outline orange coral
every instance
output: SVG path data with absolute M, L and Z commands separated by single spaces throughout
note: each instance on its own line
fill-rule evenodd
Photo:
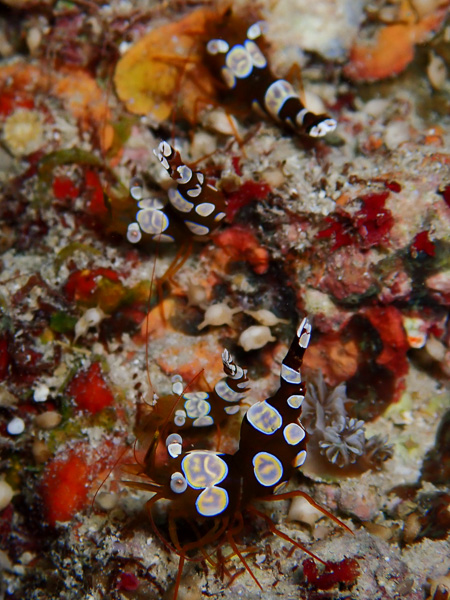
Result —
M 103 377 L 102 371 L 99 363 L 93 363 L 87 371 L 81 371 L 77 373 L 70 383 L 67 389 L 67 394 L 72 396 L 77 407 L 90 413 L 95 414 L 114 403 L 114 397 Z
M 89 443 L 82 442 L 53 458 L 45 467 L 41 482 L 41 493 L 46 517 L 50 525 L 55 526 L 57 522 L 66 522 L 71 520 L 77 512 L 86 508 L 89 503 L 89 492 L 97 487 L 103 478 L 107 475 L 111 467 L 117 460 L 121 450 L 119 446 L 114 444 L 109 440 L 105 440 L 103 444 L 94 450 Z
M 350 52 L 349 63 L 344 69 L 345 75 L 355 81 L 373 81 L 400 74 L 410 63 L 414 57 L 415 45 L 425 42 L 442 24 L 447 13 L 448 2 L 446 5 L 425 16 L 416 22 L 405 22 L 390 24 L 381 29 L 371 43 L 356 41 Z
M 318 343 L 310 345 L 304 359 L 304 363 L 307 368 L 316 371 L 320 369 L 329 385 L 334 386 L 351 378 L 358 370 L 359 351 L 357 343 L 353 338 L 347 341 L 343 341 L 340 335 L 334 333 L 323 336 Z
M 230 260 L 235 261 L 242 260 L 248 262 L 252 267 L 255 273 L 260 274 L 266 273 L 269 267 L 269 254 L 266 248 L 262 247 L 253 232 L 241 226 L 233 226 L 217 234 L 214 238 L 215 246 L 223 250 L 222 259 L 224 254 L 228 257 L 227 262 Z M 218 257 L 216 252 L 216 259 Z
M 89 130 L 92 125 L 96 126 L 101 145 L 103 150 L 107 150 L 111 145 L 113 140 L 114 134 L 112 126 L 108 122 L 111 117 L 105 98 L 102 91 L 98 86 L 95 80 L 86 72 L 81 69 L 61 71 L 55 74 L 52 84 L 52 93 L 61 98 L 67 108 L 75 117 L 80 123 L 83 130 Z
M 95 81 L 88 73 L 81 69 L 62 69 L 58 71 L 48 70 L 44 67 L 19 60 L 0 67 L 0 89 L 2 93 L 13 91 L 22 96 L 26 94 L 33 96 L 37 93 L 48 94 L 58 97 L 77 120 L 82 130 L 87 131 L 94 129 L 104 152 L 111 146 L 114 135 L 113 128 L 109 123 L 111 115 L 103 93 Z
M 89 467 L 83 458 L 75 452 L 71 452 L 68 456 L 63 459 L 57 458 L 51 461 L 46 468 L 42 483 L 42 493 L 46 514 L 49 524 L 55 526 L 57 521 L 66 522 L 72 519 L 76 512 L 86 506 L 90 480 L 89 473 Z
M 169 332 L 174 331 L 169 322 L 170 318 L 176 314 L 177 309 L 177 305 L 173 297 L 165 299 L 148 313 L 141 325 L 140 338 L 140 342 L 145 342 L 150 337 L 154 340 L 162 338 Z
M 166 24 L 151 31 L 131 48 L 117 64 L 114 76 L 114 81 L 119 98 L 125 103 L 128 110 L 136 114 L 148 114 L 159 122 L 169 118 L 176 101 L 178 114 L 192 122 L 195 118 L 200 102 L 215 101 L 216 96 L 214 80 L 208 70 L 202 63 L 202 47 L 197 38 L 208 30 L 208 24 L 218 18 L 217 11 L 201 8 L 189 14 L 178 22 Z
M 175 372 L 180 375 L 184 381 L 189 382 L 200 374 L 204 370 L 205 376 L 208 381 L 213 381 L 221 376 L 223 368 L 222 364 L 221 355 L 223 349 L 218 342 L 212 340 L 209 338 L 202 338 L 194 342 L 190 340 L 188 346 L 190 360 L 182 364 L 178 364 L 174 365 L 173 356 L 174 352 L 179 351 L 179 339 L 174 339 L 174 344 L 163 351 L 156 360 L 157 364 L 167 373 Z
M 403 323 L 401 312 L 393 306 L 381 307 L 374 306 L 367 309 L 364 314 L 376 329 L 383 343 L 383 349 L 376 359 L 376 361 L 379 365 L 383 365 L 395 373 L 397 377 L 405 375 L 408 371 L 408 363 L 406 354 L 409 349 L 409 345 Z

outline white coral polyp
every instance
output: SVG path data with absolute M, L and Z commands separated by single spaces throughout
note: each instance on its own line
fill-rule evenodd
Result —
M 322 453 L 324 453 L 329 461 L 341 467 L 352 464 L 363 454 L 365 444 L 364 421 L 341 416 L 334 421 L 332 425 L 325 430 L 324 435 L 324 439 L 318 443 Z

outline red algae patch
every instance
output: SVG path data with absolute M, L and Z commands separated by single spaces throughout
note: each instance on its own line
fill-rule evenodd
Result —
M 87 371 L 80 371 L 70 382 L 67 389 L 67 393 L 72 396 L 77 407 L 90 413 L 95 414 L 114 403 L 114 396 L 105 381 L 99 363 L 93 363 Z
M 74 446 L 63 450 L 46 464 L 41 478 L 40 493 L 43 503 L 46 520 L 51 526 L 55 526 L 58 522 L 68 522 L 79 512 L 87 509 L 92 494 L 99 486 L 103 477 L 108 474 L 110 468 L 118 456 L 120 449 L 109 441 L 105 440 L 103 445 L 97 449 L 93 449 L 92 445 L 87 442 L 79 442 Z
M 227 198 L 227 219 L 232 222 L 235 216 L 239 211 L 242 208 L 248 204 L 255 201 L 261 201 L 266 199 L 271 190 L 269 185 L 265 182 L 245 181 L 239 188 L 238 190 L 230 194 Z
M 373 193 L 365 195 L 360 198 L 363 207 L 352 217 L 344 211 L 335 214 L 326 218 L 325 222 L 329 225 L 317 233 L 317 239 L 330 238 L 334 241 L 331 250 L 333 252 L 343 246 L 356 245 L 365 250 L 375 246 L 388 245 L 389 239 L 389 233 L 394 224 L 394 219 L 390 210 L 385 207 L 385 203 L 389 195 L 389 191 L 384 191 L 380 193 Z
M 56 199 L 61 200 L 69 198 L 73 200 L 79 196 L 79 189 L 75 185 L 70 178 L 63 176 L 53 178 L 52 189 L 53 193 Z
M 139 588 L 140 584 L 139 580 L 134 573 L 123 571 L 119 576 L 117 584 L 117 589 L 127 592 L 131 592 L 135 591 Z
M 69 300 L 73 300 L 91 305 L 97 302 L 96 292 L 109 282 L 119 283 L 119 277 L 117 273 L 111 269 L 101 268 L 91 270 L 87 269 L 73 272 L 70 276 L 65 286 L 65 292 Z
M 411 246 L 411 250 L 413 257 L 417 257 L 418 252 L 422 252 L 431 257 L 435 256 L 435 244 L 430 240 L 428 231 L 423 231 L 418 233 L 415 237 Z
M 319 590 L 328 590 L 341 584 L 347 587 L 355 583 L 360 573 L 360 569 L 357 560 L 353 558 L 345 558 L 339 562 L 334 562 L 328 561 L 323 572 L 319 574 L 319 568 L 313 559 L 308 558 L 304 560 L 302 564 L 305 578 L 307 583 L 313 588 Z
M 77 512 L 87 506 L 87 499 L 91 483 L 90 467 L 82 456 L 80 449 L 74 449 L 62 458 L 57 457 L 50 461 L 45 469 L 42 480 L 42 496 L 44 503 L 47 520 L 50 525 L 55 526 L 57 522 L 69 522 Z

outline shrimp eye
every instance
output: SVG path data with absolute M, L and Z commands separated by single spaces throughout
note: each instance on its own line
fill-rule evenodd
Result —
M 187 488 L 187 483 L 185 478 L 181 473 L 177 472 L 174 472 L 171 477 L 170 486 L 171 490 L 175 493 L 183 493 Z

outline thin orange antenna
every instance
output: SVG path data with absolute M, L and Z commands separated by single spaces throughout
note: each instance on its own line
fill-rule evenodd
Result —
M 275 501 L 280 500 L 289 499 L 300 496 L 305 498 L 312 506 L 321 512 L 335 522 L 339 526 L 346 530 L 350 533 L 354 535 L 354 532 L 346 525 L 341 520 L 336 517 L 326 509 L 316 502 L 306 493 L 300 490 L 292 491 L 274 495 L 272 495 L 259 499 L 265 501 Z
M 252 506 L 248 506 L 247 510 L 265 520 L 269 527 L 270 531 L 303 551 L 319 562 L 326 566 L 326 562 L 321 559 L 303 545 L 298 542 L 277 528 L 270 517 L 264 513 L 258 510 Z
M 127 485 L 128 487 L 145 491 L 154 492 L 158 496 L 155 501 L 164 497 L 160 494 L 161 490 L 161 485 L 150 482 L 143 482 L 128 480 L 123 480 L 123 483 Z M 149 502 L 156 497 L 152 497 L 148 502 Z
M 117 466 L 122 459 L 124 455 L 128 452 L 128 448 L 125 448 L 121 453 L 119 457 L 116 460 L 111 468 L 109 469 L 107 474 L 102 481 L 100 485 L 97 489 L 94 495 L 91 504 L 91 506 L 92 510 L 94 508 L 94 504 L 98 494 L 104 485 L 111 474 Z
M 248 564 L 246 560 L 238 548 L 232 536 L 231 532 L 227 531 L 226 534 L 227 539 L 236 555 L 237 555 L 244 566 L 246 570 L 255 582 L 262 592 L 263 588 L 256 577 Z
M 181 555 L 179 557 L 179 561 L 177 573 L 174 590 L 173 600 L 177 600 L 179 588 L 180 586 L 182 573 L 184 566 L 185 561 L 185 557 Z
M 151 299 L 153 294 L 153 290 L 156 273 L 156 264 L 159 254 L 159 243 L 157 246 L 153 263 L 152 271 L 149 290 L 149 295 L 147 301 L 147 314 L 145 328 L 146 345 L 145 350 L 145 359 L 147 379 L 152 400 L 153 400 L 154 396 L 154 390 L 150 375 L 149 366 L 149 324 L 148 315 L 150 311 L 151 303 Z
M 137 438 L 136 438 L 133 444 L 133 456 L 136 463 L 142 468 L 144 468 L 144 466 L 139 460 L 136 453 L 136 446 L 138 441 Z
M 186 554 L 186 552 L 200 548 L 213 541 L 220 538 L 227 528 L 229 524 L 229 516 L 220 519 L 215 523 L 214 528 L 209 531 L 194 542 L 187 543 L 183 546 L 183 550 Z M 201 535 L 195 525 L 195 521 L 192 521 L 191 526 L 194 530 L 195 533 Z M 207 557 L 211 557 L 216 551 L 212 551 Z M 222 522 L 219 528 L 218 524 L 221 520 Z M 196 560 L 194 559 L 187 559 L 190 560 Z
M 167 540 L 161 533 L 157 527 L 152 515 L 151 508 L 155 502 L 165 497 L 161 494 L 157 493 L 151 499 L 147 501 L 146 508 L 152 528 L 160 541 L 166 549 L 180 557 L 180 559 L 183 559 L 183 565 L 185 560 L 191 560 L 197 562 L 204 559 L 195 560 L 197 559 L 191 559 L 184 554 L 182 548 L 178 549 Z M 168 519 L 171 520 L 170 514 Z M 169 531 L 170 529 L 170 522 L 169 524 Z
M 189 63 L 187 60 L 184 65 L 180 70 L 178 77 L 172 96 L 172 100 L 171 123 L 171 144 L 175 147 L 175 128 L 177 113 L 177 99 L 179 95 L 181 88 L 182 83 L 186 73 L 187 66 Z M 192 47 L 189 52 L 192 52 Z

